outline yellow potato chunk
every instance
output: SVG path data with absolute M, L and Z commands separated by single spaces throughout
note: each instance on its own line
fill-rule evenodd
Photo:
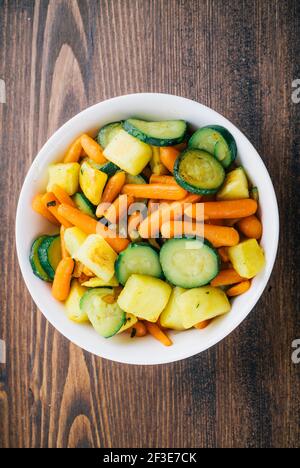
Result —
M 147 320 L 151 322 L 156 322 L 165 306 L 166 306 L 172 291 L 171 287 L 166 283 L 159 279 L 145 275 L 133 274 L 129 278 L 118 299 L 118 303 L 121 309 L 136 316 L 136 317 Z
M 255 276 L 264 268 L 265 264 L 265 258 L 263 250 L 258 243 L 256 239 L 251 239 L 244 241 L 235 246 L 229 248 L 228 253 L 230 260 L 238 274 L 243 277 L 249 279 Z
M 80 172 L 79 179 L 80 186 L 84 194 L 92 204 L 97 205 L 101 202 L 102 193 L 104 188 L 108 177 L 107 174 L 93 167 L 87 162 L 83 162 L 81 166 Z
M 71 196 L 78 191 L 79 181 L 79 177 L 80 165 L 77 163 L 57 163 L 49 166 L 48 171 L 49 176 L 47 188 L 47 192 L 51 192 L 55 184 L 59 185 L 62 188 Z
M 79 261 L 85 265 L 89 270 L 104 281 L 110 281 L 115 274 L 114 265 L 117 255 L 107 242 L 98 234 L 93 234 L 88 236 L 75 255 L 75 259 Z
M 155 146 L 152 146 L 152 157 L 150 161 L 150 165 L 152 173 L 156 175 L 164 175 L 169 173 L 167 169 L 162 163 L 160 157 L 160 148 Z
M 64 235 L 64 239 L 66 247 L 67 250 L 71 257 L 73 257 L 79 249 L 87 237 L 87 234 L 80 230 L 80 229 L 76 227 L 66 228 Z
M 115 275 L 108 281 L 104 281 L 103 279 L 96 277 L 94 277 L 83 283 L 82 282 L 83 286 L 91 288 L 106 287 L 115 287 L 119 286 L 119 283 Z
M 175 287 L 173 290 L 168 303 L 166 307 L 163 311 L 160 316 L 160 322 L 162 326 L 168 328 L 176 330 L 184 330 L 185 328 L 183 324 L 181 309 L 179 308 L 177 300 L 186 290 L 180 287 Z
M 73 280 L 72 283 L 68 299 L 65 303 L 65 306 L 67 311 L 67 315 L 70 320 L 80 323 L 83 322 L 88 321 L 88 317 L 86 313 L 81 310 L 80 305 L 80 299 L 88 289 L 79 284 L 77 280 Z
M 127 133 L 125 130 L 120 130 L 106 147 L 103 153 L 105 157 L 125 171 L 132 175 L 137 175 L 142 172 L 142 171 L 149 162 L 152 156 L 152 151 L 151 146 L 141 141 Z
M 230 172 L 226 176 L 225 181 L 219 192 L 217 194 L 217 200 L 225 200 L 244 199 L 249 198 L 249 194 L 248 181 L 244 168 L 240 167 Z

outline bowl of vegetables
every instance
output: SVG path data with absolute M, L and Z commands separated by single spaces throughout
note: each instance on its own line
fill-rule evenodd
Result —
M 272 272 L 278 246 L 279 224 L 278 210 L 274 188 L 264 163 L 248 139 L 228 120 L 213 110 L 196 102 L 177 96 L 155 93 L 145 93 L 122 96 L 99 103 L 81 112 L 64 125 L 48 140 L 35 159 L 27 174 L 19 199 L 16 221 L 16 241 L 19 263 L 25 283 L 36 305 L 56 329 L 81 348 L 104 358 L 131 364 L 161 364 L 184 359 L 207 349 L 226 337 L 244 320 L 260 298 Z

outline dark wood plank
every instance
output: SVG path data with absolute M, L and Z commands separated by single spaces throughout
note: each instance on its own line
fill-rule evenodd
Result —
M 0 180 L 1 251 L 0 272 L 2 277 L 0 335 L 7 343 L 7 365 L 0 365 L 0 447 L 297 447 L 300 441 L 299 422 L 300 367 L 291 362 L 291 342 L 300 335 L 298 306 L 300 302 L 299 262 L 300 258 L 299 236 L 300 176 L 299 151 L 300 104 L 292 104 L 292 80 L 300 77 L 300 10 L 298 1 L 220 0 L 0 0 L 0 78 L 6 81 L 7 104 L 0 104 L 0 136 L 2 144 Z M 48 324 L 32 302 L 21 278 L 13 245 L 15 213 L 18 195 L 26 172 L 39 148 L 58 127 L 76 113 L 89 105 L 112 96 L 139 91 L 163 91 L 186 96 L 213 107 L 230 119 L 246 133 L 260 152 L 273 178 L 281 209 L 282 241 L 270 287 L 249 317 L 232 335 L 211 350 L 184 361 L 168 365 L 146 367 L 121 365 L 96 358 L 72 345 Z

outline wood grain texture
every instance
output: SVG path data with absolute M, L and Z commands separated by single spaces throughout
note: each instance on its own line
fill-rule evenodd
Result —
M 292 80 L 300 77 L 300 3 L 296 0 L 86 0 L 0 0 L 0 78 L 6 82 L 7 104 L 0 104 L 1 169 L 0 174 L 0 251 L 1 297 L 0 337 L 7 343 L 7 365 L 0 365 L 0 447 L 298 447 L 300 442 L 299 418 L 300 368 L 291 362 L 291 342 L 300 336 L 299 307 L 300 303 L 299 248 L 300 180 L 300 104 L 292 104 Z M 224 341 L 210 350 L 187 360 L 169 365 L 145 367 L 121 365 L 96 358 L 72 345 L 48 324 L 31 300 L 20 274 L 14 247 L 14 223 L 17 200 L 26 172 L 37 152 L 50 135 L 69 118 L 87 106 L 113 96 L 140 91 L 162 91 L 189 97 L 210 106 L 230 119 L 250 138 L 262 156 L 275 184 L 281 211 L 281 242 L 277 263 L 268 289 L 247 320 Z

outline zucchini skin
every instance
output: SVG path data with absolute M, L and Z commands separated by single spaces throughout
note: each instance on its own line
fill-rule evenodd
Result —
M 191 149 L 195 150 L 195 148 L 189 148 L 180 153 L 180 154 L 175 162 L 174 169 L 174 174 L 173 174 L 176 181 L 180 186 L 186 190 L 191 193 L 202 195 L 211 195 L 217 193 L 221 186 L 222 186 L 225 179 L 225 172 L 223 168 L 224 174 L 224 176 L 222 181 L 216 188 L 212 189 L 202 189 L 194 186 L 189 183 L 185 180 L 183 178 L 180 173 L 180 165 L 182 160 L 185 156 Z M 222 166 L 220 162 L 215 158 L 218 163 Z M 213 157 L 210 153 L 206 153 L 208 154 L 212 157 Z
M 44 270 L 45 270 L 51 281 L 53 280 L 55 275 L 55 271 L 52 266 L 50 262 L 51 261 L 48 256 L 48 250 L 50 247 L 52 242 L 61 236 L 57 235 L 55 236 L 48 236 L 44 239 L 40 245 L 38 250 L 38 254 L 39 260 Z
M 47 234 L 42 236 L 38 237 L 32 244 L 30 252 L 29 259 L 34 275 L 38 277 L 40 279 L 47 282 L 48 282 L 52 281 L 42 266 L 39 259 L 38 250 L 41 244 L 44 240 L 48 238 Z
M 152 137 L 146 134 L 142 131 L 130 123 L 130 121 L 126 120 L 122 123 L 124 130 L 128 132 L 129 134 L 150 145 L 155 146 L 173 146 L 181 143 L 185 141 L 187 129 L 187 126 L 185 130 L 185 131 L 180 137 L 171 139 L 166 138 L 166 139 Z
M 111 162 L 108 162 L 104 164 L 100 166 L 99 165 L 99 170 L 105 173 L 110 177 L 114 175 L 119 169 L 119 167 L 115 165 L 115 164 Z
M 92 204 L 83 193 L 78 192 L 73 196 L 73 200 L 79 210 L 88 215 L 95 217 L 95 205 Z
M 112 122 L 107 124 L 100 129 L 96 138 L 97 141 L 104 150 L 107 145 L 108 145 L 112 138 L 117 132 L 118 130 L 122 128 L 122 122 L 120 121 L 115 121 L 117 122 Z

